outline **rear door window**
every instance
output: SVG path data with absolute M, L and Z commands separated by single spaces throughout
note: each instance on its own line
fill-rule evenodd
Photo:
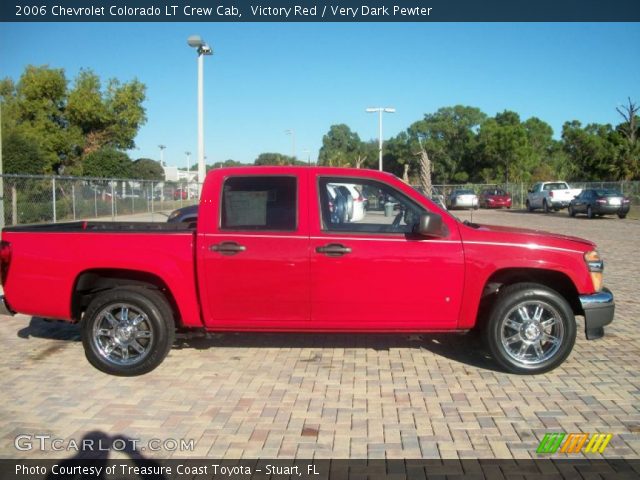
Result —
M 227 178 L 223 185 L 221 204 L 221 229 L 225 230 L 274 231 L 295 231 L 297 227 L 297 181 L 296 177 L 276 176 L 239 176 Z

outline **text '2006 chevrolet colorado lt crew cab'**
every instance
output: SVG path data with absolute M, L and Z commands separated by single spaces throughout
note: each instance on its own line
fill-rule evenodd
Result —
M 592 241 L 542 232 L 461 222 L 393 175 L 370 170 L 311 167 L 242 167 L 214 170 L 208 174 L 202 192 L 197 224 L 84 222 L 10 227 L 3 230 L 0 259 L 4 295 L 0 303 L 3 314 L 13 312 L 80 323 L 85 354 L 93 366 L 114 375 L 138 375 L 151 371 L 161 363 L 171 349 L 176 331 L 353 332 L 444 332 L 481 331 L 493 359 L 508 372 L 537 374 L 555 368 L 569 356 L 577 336 L 576 315 L 583 316 L 587 340 L 601 337 L 614 315 L 613 295 L 603 285 L 603 264 Z

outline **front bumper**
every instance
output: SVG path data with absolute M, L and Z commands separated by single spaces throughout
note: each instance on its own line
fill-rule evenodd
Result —
M 586 338 L 590 340 L 600 338 L 604 335 L 604 327 L 613 321 L 615 306 L 614 297 L 610 290 L 603 288 L 603 290 L 597 293 L 589 295 L 580 295 L 579 298 L 584 313 L 585 321 L 585 330 Z

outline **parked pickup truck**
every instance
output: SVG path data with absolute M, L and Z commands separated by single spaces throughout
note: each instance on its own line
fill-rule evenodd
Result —
M 143 374 L 157 367 L 171 350 L 176 332 L 262 331 L 267 332 L 462 332 L 474 329 L 482 333 L 492 356 L 507 372 L 540 374 L 557 366 L 570 354 L 576 338 L 576 315 L 582 315 L 587 339 L 600 338 L 615 314 L 613 296 L 603 285 L 603 264 L 592 241 L 534 231 L 461 222 L 393 175 L 368 170 L 304 167 L 244 167 L 212 170 L 205 180 L 197 222 L 187 224 L 84 222 L 9 227 L 3 230 L 0 251 L 0 267 L 5 296 L 0 297 L 2 313 L 19 313 L 80 323 L 84 348 L 89 362 L 106 373 L 129 376 Z M 396 199 L 393 212 L 367 209 L 359 221 L 343 221 L 332 212 L 330 185 L 350 183 L 360 189 Z
M 530 212 L 536 209 L 543 209 L 544 213 L 548 213 L 552 210 L 557 211 L 562 208 L 567 208 L 569 204 L 576 196 L 580 194 L 581 189 L 571 189 L 569 185 L 563 181 L 557 181 L 553 182 L 540 182 L 535 184 L 528 192 L 526 203 L 526 207 Z

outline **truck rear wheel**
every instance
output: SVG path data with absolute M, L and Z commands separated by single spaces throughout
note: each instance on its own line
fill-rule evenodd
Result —
M 490 352 L 499 365 L 509 372 L 520 374 L 536 374 L 549 371 L 560 365 L 569 355 L 574 345 L 576 336 L 576 322 L 571 308 L 565 299 L 556 292 L 539 284 L 531 283 L 520 283 L 506 287 L 500 292 L 492 310 L 484 333 Z
M 91 301 L 83 317 L 82 324 L 82 339 L 86 357 L 93 366 L 106 373 L 121 376 L 135 376 L 149 372 L 157 367 L 165 358 L 172 346 L 175 336 L 175 327 L 172 311 L 166 299 L 159 291 L 140 287 L 127 287 L 114 289 L 99 294 Z

